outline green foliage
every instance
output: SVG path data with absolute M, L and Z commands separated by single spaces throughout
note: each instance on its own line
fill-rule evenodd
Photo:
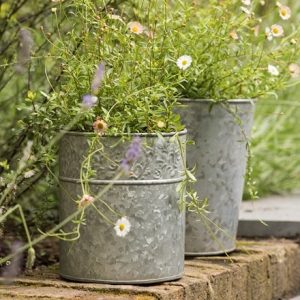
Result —
M 182 12 L 185 16 L 181 27 L 178 27 L 173 39 L 177 44 L 177 55 L 190 55 L 193 60 L 191 66 L 181 74 L 185 80 L 180 90 L 183 97 L 192 98 L 199 98 L 219 100 L 246 98 L 257 98 L 283 89 L 290 78 L 289 67 L 290 63 L 296 63 L 299 56 L 299 47 L 295 39 L 299 36 L 299 31 L 293 24 L 296 20 L 279 20 L 278 7 L 273 2 L 272 9 L 265 15 L 261 16 L 261 5 L 258 1 L 245 8 L 249 10 L 249 14 L 241 9 L 241 1 L 209 1 L 208 6 L 194 5 Z M 284 37 L 273 37 L 272 42 L 266 38 L 265 29 L 273 24 L 268 18 L 270 14 L 276 17 L 276 22 L 281 24 L 284 29 Z M 270 74 L 267 69 L 269 65 L 275 66 L 279 72 L 278 76 Z
M 299 159 L 300 143 L 299 139 L 298 126 L 300 114 L 299 100 L 297 96 L 300 90 L 300 86 L 296 84 L 298 79 L 294 79 L 287 87 L 285 91 L 280 92 L 276 98 L 272 97 L 268 97 L 257 102 L 254 129 L 253 127 L 252 151 L 253 155 L 252 160 L 252 181 L 255 181 L 255 185 L 259 195 L 260 196 L 276 193 L 286 193 L 299 190 L 300 186 L 300 163 Z M 261 7 L 261 14 L 265 14 L 269 24 L 276 23 L 279 19 L 277 9 L 274 14 L 274 4 L 271 2 L 266 2 L 266 6 Z M 282 3 L 291 6 L 293 28 L 298 30 L 297 24 L 299 24 L 300 18 L 300 3 L 296 1 L 290 0 Z M 251 198 L 248 189 L 246 185 L 245 190 L 245 199 Z M 290 24 L 290 20 L 286 21 L 280 21 L 281 24 Z M 299 64 L 299 53 L 295 62 Z
M 253 157 L 252 165 L 253 171 L 252 178 L 256 183 L 256 187 L 260 196 L 273 193 L 284 193 L 294 191 L 300 189 L 300 161 L 299 154 L 300 150 L 299 127 L 300 109 L 299 100 L 296 96 L 299 92 L 299 87 L 296 87 L 286 92 L 279 95 L 279 99 L 266 99 L 256 104 L 257 108 L 253 133 L 252 149 Z M 247 187 L 245 193 L 245 198 L 249 197 Z
M 166 35 L 164 28 L 167 16 L 159 23 L 155 23 L 150 14 L 147 18 L 147 23 L 142 25 L 142 33 L 136 34 L 129 29 L 130 21 L 137 21 L 127 19 L 126 15 L 118 16 L 102 10 L 91 1 L 74 1 L 73 3 L 67 4 L 57 11 L 57 14 L 67 14 L 68 19 L 72 26 L 65 34 L 58 34 L 59 37 L 49 41 L 52 45 L 47 63 L 54 64 L 61 70 L 60 86 L 48 96 L 48 101 L 43 114 L 39 109 L 36 118 L 44 120 L 59 120 L 60 125 L 66 125 L 80 113 L 83 94 L 91 94 L 91 84 L 98 62 L 105 62 L 106 66 L 105 79 L 97 94 L 99 101 L 95 107 L 81 115 L 79 121 L 73 126 L 73 130 L 84 130 L 91 131 L 93 122 L 98 115 L 109 125 L 108 134 L 135 132 L 177 131 L 183 128 L 178 119 L 174 114 L 172 108 L 176 91 L 177 78 L 168 71 L 167 65 L 174 63 L 168 58 L 169 46 L 166 42 Z M 157 8 L 143 7 L 144 10 Z M 37 124 L 37 120 L 35 119 L 33 124 Z M 53 115 L 48 116 L 51 110 Z M 74 51 L 79 44 L 78 50 Z M 159 127 L 158 124 L 165 124 Z
M 146 13 L 132 20 L 127 15 L 127 10 L 117 12 L 123 16 L 116 15 L 113 6 L 106 7 L 104 2 L 86 1 L 65 1 L 52 8 L 53 4 L 44 7 L 36 6 L 37 11 L 46 18 L 34 26 L 24 23 L 15 30 L 20 33 L 13 40 L 8 33 L 5 42 L 10 52 L 19 54 L 11 56 L 6 52 L 1 63 L 2 76 L 7 77 L 7 82 L 0 91 L 4 94 L 7 90 L 15 101 L 5 101 L 11 112 L 7 119 L 7 125 L 2 126 L 4 146 L 0 153 L 1 161 L 0 206 L 10 207 L 16 202 L 23 203 L 36 224 L 40 224 L 40 213 L 34 210 L 43 211 L 44 206 L 36 203 L 38 198 L 50 191 L 48 202 L 53 198 L 53 184 L 56 180 L 57 150 L 57 143 L 62 135 L 59 130 L 78 130 L 91 131 L 93 123 L 98 115 L 108 123 L 108 134 L 138 132 L 171 132 L 183 129 L 178 116 L 173 113 L 172 108 L 175 102 L 176 87 L 181 79 L 168 72 L 167 64 L 175 64 L 167 54 L 169 50 L 165 28 L 169 18 L 166 13 L 159 24 L 155 21 L 156 9 L 165 6 L 148 6 L 138 8 Z M 97 66 L 101 61 L 106 63 L 105 79 L 96 94 L 99 100 L 96 106 L 89 110 L 82 107 L 82 96 L 91 93 L 91 83 Z M 137 34 L 130 26 L 129 21 L 143 21 L 142 32 Z M 19 87 L 14 95 L 13 85 Z M 24 48 L 29 57 L 24 57 Z M 4 143 L 11 139 L 10 146 Z M 6 128 L 14 128 L 7 132 Z M 8 17 L 5 22 L 11 22 Z M 93 171 L 87 168 L 87 173 Z

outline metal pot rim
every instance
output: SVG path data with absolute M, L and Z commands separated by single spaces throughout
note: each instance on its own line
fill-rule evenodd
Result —
M 251 103 L 252 104 L 256 102 L 258 100 L 254 99 L 238 99 L 222 100 L 218 101 L 211 99 L 203 99 L 185 98 L 181 98 L 180 97 L 179 102 L 185 103 L 184 102 L 188 103 L 189 102 L 193 102 L 193 103 L 197 102 L 202 103 L 212 103 L 217 104 L 226 102 L 230 104 L 247 104 Z
M 119 133 L 121 134 L 105 135 L 101 136 L 104 137 L 133 137 L 137 136 L 144 137 L 158 137 L 157 133 Z M 70 135 L 81 136 L 91 136 L 96 134 L 93 132 L 89 132 L 71 131 L 61 130 L 62 133 Z M 186 135 L 187 133 L 187 129 L 184 129 L 184 130 L 177 132 L 169 132 L 171 133 L 160 132 L 159 134 L 164 137 L 170 137 L 176 135 L 174 134 L 178 134 L 180 136 Z

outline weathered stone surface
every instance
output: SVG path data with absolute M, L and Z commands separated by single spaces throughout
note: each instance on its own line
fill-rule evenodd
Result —
M 83 290 L 66 288 L 48 287 L 36 287 L 32 286 L 26 287 L 18 286 L 14 285 L 16 286 L 2 287 L 0 289 L 1 299 L 49 299 L 74 299 L 97 300 L 129 300 L 133 299 L 138 300 L 152 300 L 156 298 L 149 296 L 144 296 L 143 298 L 139 296 L 132 297 L 129 295 L 100 295 L 95 292 L 90 292 Z
M 143 286 L 117 285 L 73 283 L 61 280 L 57 274 L 57 268 L 40 269 L 31 274 L 15 279 L 11 285 L 0 285 L 0 300 L 13 299 L 37 299 L 60 299 L 64 300 L 73 299 L 96 300 L 271 300 L 288 299 L 300 293 L 300 244 L 295 241 L 284 240 L 251 241 L 245 240 L 238 243 L 238 250 L 228 256 L 206 257 L 189 259 L 185 260 L 185 273 L 182 279 L 168 283 Z
M 285 196 L 271 196 L 254 201 L 243 201 L 240 208 L 238 235 L 246 238 L 257 237 L 267 238 L 270 237 L 288 237 L 290 238 L 300 236 L 300 193 L 292 194 Z M 260 221 L 264 221 L 264 223 Z

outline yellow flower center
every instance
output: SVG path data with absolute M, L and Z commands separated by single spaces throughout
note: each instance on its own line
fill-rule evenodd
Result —
M 281 12 L 282 15 L 285 16 L 287 15 L 287 11 L 284 9 L 282 9 Z
M 278 32 L 279 34 L 279 29 L 275 27 L 274 29 L 273 27 L 273 33 L 277 34 Z
M 139 27 L 136 25 L 132 27 L 132 31 L 135 33 L 139 32 Z
M 120 232 L 121 230 L 122 232 L 125 228 L 125 223 L 124 225 L 123 223 L 119 225 Z
M 184 59 L 182 62 L 182 65 L 186 65 L 187 63 L 186 59 L 185 61 Z
M 104 128 L 104 124 L 101 122 L 100 121 L 97 125 L 97 129 L 103 129 Z

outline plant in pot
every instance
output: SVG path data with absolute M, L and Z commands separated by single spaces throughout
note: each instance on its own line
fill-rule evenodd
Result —
M 152 283 L 180 278 L 183 274 L 185 222 L 184 208 L 186 201 L 185 186 L 194 178 L 185 167 L 185 131 L 178 116 L 173 112 L 175 88 L 178 78 L 167 72 L 166 64 L 170 63 L 165 56 L 167 46 L 165 32 L 166 18 L 160 23 L 151 23 L 151 13 L 145 25 L 135 20 L 129 20 L 109 10 L 102 11 L 91 1 L 62 4 L 63 11 L 73 12 L 68 17 L 75 22 L 65 35 L 69 38 L 54 40 L 49 60 L 53 63 L 52 56 L 58 61 L 62 69 L 61 86 L 49 96 L 49 101 L 55 102 L 55 113 L 70 129 L 63 132 L 59 150 L 60 218 L 62 223 L 72 220 L 57 233 L 53 234 L 61 239 L 60 250 L 60 273 L 63 278 L 77 281 L 119 283 Z M 191 209 L 202 210 L 202 206 L 190 195 L 194 200 L 188 204 Z M 83 19 L 86 26 L 80 26 Z
M 187 167 L 196 167 L 196 188 L 201 198 L 207 198 L 209 214 L 200 218 L 187 212 L 186 239 L 186 255 L 211 255 L 229 252 L 235 249 L 239 207 L 242 199 L 247 160 L 250 154 L 249 141 L 254 111 L 254 100 L 284 88 L 292 75 L 300 70 L 296 63 L 299 53 L 296 39 L 298 34 L 291 24 L 289 8 L 279 3 L 273 7 L 277 16 L 277 23 L 271 23 L 254 12 L 260 9 L 250 1 L 235 2 L 229 1 L 211 1 L 204 7 L 193 5 L 176 21 L 182 24 L 174 36 L 178 60 L 172 71 L 182 79 L 178 89 L 182 97 L 181 106 L 178 110 L 195 146 L 187 148 Z M 248 188 L 252 193 L 252 197 L 256 197 L 251 176 L 251 164 L 248 168 Z

